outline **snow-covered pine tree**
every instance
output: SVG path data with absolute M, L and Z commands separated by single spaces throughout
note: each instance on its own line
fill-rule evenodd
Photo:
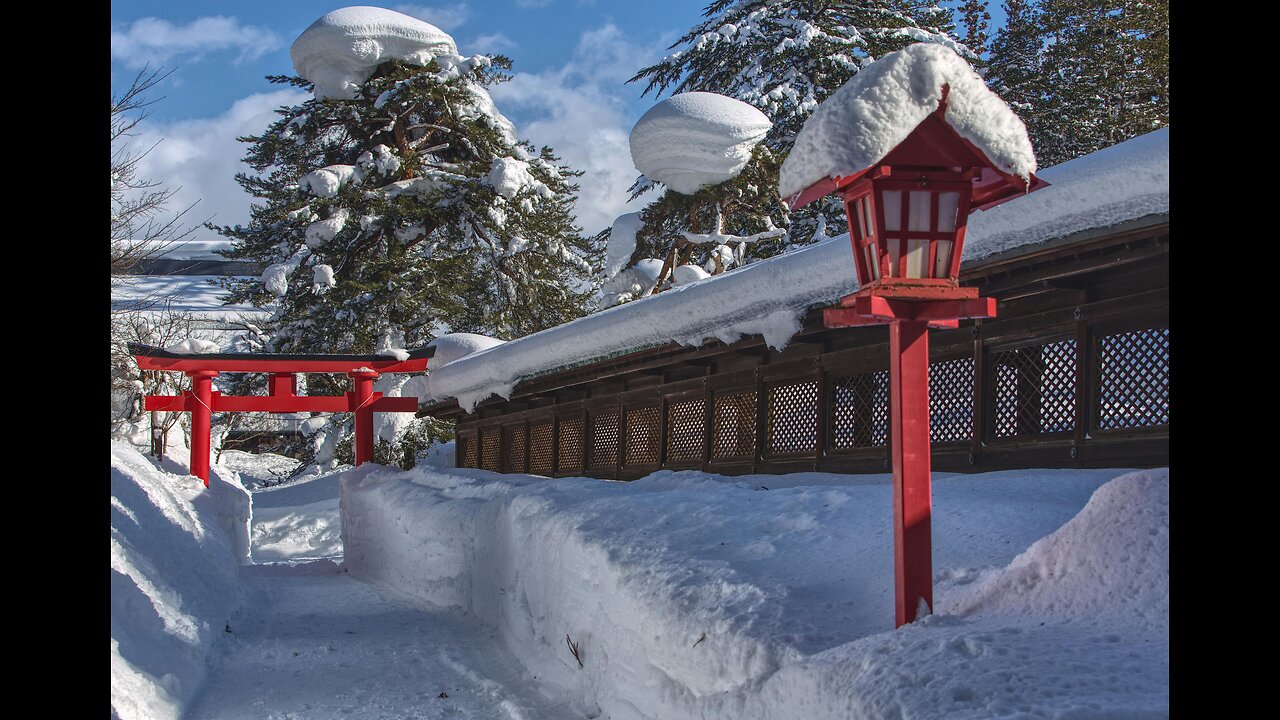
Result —
M 1043 38 L 1040 12 L 1035 0 L 1005 0 L 1003 7 L 1006 17 L 1006 24 L 998 30 L 992 41 L 984 78 L 991 89 L 1004 99 L 1026 124 L 1041 166 L 1046 166 L 1039 141 L 1043 134 L 1048 107 L 1045 98 L 1045 78 L 1041 70 Z
M 964 34 L 960 36 L 961 42 L 977 56 L 981 56 L 987 52 L 989 34 L 988 32 L 991 18 L 988 8 L 988 0 L 962 0 L 956 11 L 965 30 Z M 971 58 L 975 65 L 981 66 L 975 59 Z
M 388 31 L 372 46 L 402 49 L 344 86 L 312 68 L 313 80 L 300 76 L 270 76 L 268 81 L 316 91 L 316 96 L 297 106 L 279 108 L 280 118 L 261 134 L 240 139 L 251 144 L 245 160 L 258 174 L 238 174 L 237 181 L 256 199 L 248 226 L 213 228 L 235 241 L 229 258 L 255 260 L 269 266 L 261 277 L 230 282 L 230 303 L 249 301 L 274 312 L 263 328 L 262 351 L 298 353 L 368 353 L 421 346 L 443 332 L 475 332 L 510 340 L 581 316 L 592 292 L 601 251 L 581 235 L 571 214 L 578 173 L 561 164 L 550 148 L 533 149 L 491 102 L 486 86 L 504 79 L 511 62 L 503 56 L 458 56 L 451 38 L 428 24 L 387 10 L 348 7 L 321 18 L 308 32 L 334 17 L 350 26 Z M 311 393 L 341 393 L 345 379 L 313 374 Z M 339 67 L 362 39 L 348 31 L 331 50 Z M 328 45 L 311 43 L 308 69 L 324 63 Z M 254 379 L 243 377 L 241 392 L 253 390 Z M 404 37 L 432 40 L 405 46 Z M 422 420 L 410 429 L 423 436 Z
M 796 136 L 814 109 L 867 63 L 914 42 L 939 42 L 972 59 L 977 57 L 955 39 L 952 13 L 930 0 L 712 0 L 703 11 L 704 19 L 670 47 L 674 51 L 657 63 L 639 71 L 629 82 L 646 81 L 644 93 L 714 92 L 741 100 L 761 110 L 774 124 L 740 176 L 690 196 L 667 192 L 644 209 L 632 264 L 651 257 L 663 257 L 687 233 L 709 235 L 714 230 L 743 238 L 782 228 L 785 233 L 749 243 L 747 257 L 767 258 L 792 245 L 804 245 L 841 232 L 845 222 L 841 203 L 832 197 L 791 214 L 777 199 L 777 173 Z M 696 263 L 711 263 L 719 245 L 705 243 L 691 258 Z M 653 186 L 643 176 L 633 188 L 633 199 Z
M 993 42 L 988 79 L 994 89 L 1013 105 L 1026 122 L 1041 167 L 1057 164 L 1168 125 L 1169 92 L 1168 55 L 1168 0 L 1124 0 L 1117 2 L 1094 0 L 1007 0 L 1008 23 Z

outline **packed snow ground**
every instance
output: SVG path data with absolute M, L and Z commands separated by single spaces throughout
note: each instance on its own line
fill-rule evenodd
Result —
M 138 534 L 157 520 L 136 491 L 112 502 L 132 512 L 113 510 L 113 537 L 127 529 L 138 556 L 149 556 L 171 594 L 152 594 L 150 605 L 189 622 L 128 626 L 140 613 L 120 613 L 113 587 L 113 708 L 143 707 L 119 717 L 175 717 L 184 706 L 193 718 L 457 718 L 910 717 L 1131 718 L 1168 716 L 1168 471 L 1076 470 L 934 475 L 936 616 L 893 631 L 889 476 L 843 476 L 823 473 L 725 478 L 698 472 L 661 472 L 633 483 L 543 478 L 431 466 L 407 471 L 369 465 L 257 489 L 253 494 L 253 565 L 235 571 L 233 542 L 216 549 L 211 538 L 234 525 L 209 519 L 188 538 Z M 121 446 L 113 452 L 113 479 L 147 476 L 148 493 L 198 519 L 213 515 L 190 478 L 157 470 L 146 457 Z M 279 460 L 224 455 L 214 475 L 259 487 Z M 185 666 L 141 662 L 181 645 Z M 150 703 L 174 684 L 160 669 L 181 678 L 187 693 Z M 180 637 L 179 626 L 204 628 L 194 645 Z M 346 551 L 338 534 L 339 507 L 345 512 Z M 578 645 L 582 668 L 568 651 L 565 634 Z

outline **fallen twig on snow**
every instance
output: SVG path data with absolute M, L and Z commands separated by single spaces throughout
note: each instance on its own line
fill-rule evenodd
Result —
M 573 642 L 568 634 L 566 634 L 566 642 L 572 654 L 577 661 L 580 667 L 584 667 L 580 654 L 578 644 Z

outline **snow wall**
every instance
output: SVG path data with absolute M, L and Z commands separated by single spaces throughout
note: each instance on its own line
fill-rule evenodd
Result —
M 1109 481 L 1120 471 L 1012 471 L 971 476 L 935 476 L 935 616 L 897 631 L 892 628 L 891 496 L 888 480 L 813 473 L 722 478 L 697 472 L 661 472 L 626 485 L 582 478 L 550 480 L 476 470 L 424 468 L 406 472 L 370 466 L 349 472 L 342 480 L 342 528 L 348 571 L 431 605 L 463 608 L 493 626 L 527 671 L 587 718 L 882 718 L 931 717 L 1156 718 L 1168 714 L 1168 470 L 1142 471 Z M 577 645 L 582 665 L 571 655 L 566 635 Z
M 235 477 L 225 478 L 216 467 L 211 473 L 209 489 L 171 458 L 160 467 L 126 443 L 112 442 L 111 450 L 111 714 L 121 720 L 160 720 L 180 717 L 205 678 L 205 655 L 241 601 L 237 565 L 248 562 L 250 496 Z

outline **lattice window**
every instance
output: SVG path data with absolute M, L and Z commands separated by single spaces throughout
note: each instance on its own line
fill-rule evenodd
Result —
M 1070 431 L 1075 427 L 1075 410 L 1077 393 L 1076 370 L 1077 355 L 1075 340 L 1064 340 L 1043 345 L 991 354 L 995 375 L 995 400 L 993 408 L 994 429 L 996 437 L 1010 437 Z
M 817 411 L 817 381 L 809 381 L 769 387 L 766 421 L 767 453 L 772 454 L 786 454 L 812 452 L 816 447 Z
M 499 471 L 501 436 L 499 427 L 487 430 L 481 432 L 481 451 L 480 456 L 481 467 L 486 470 Z
M 705 398 L 699 397 L 686 400 L 669 402 L 667 416 L 667 462 L 690 461 L 702 461 L 705 436 Z
M 655 406 L 633 408 L 626 410 L 626 465 L 648 464 L 655 464 L 659 462 L 659 409 Z
M 458 467 L 474 468 L 478 467 L 478 445 L 476 436 L 472 435 L 459 435 L 457 451 L 462 460 Z
M 716 395 L 714 402 L 714 431 L 712 451 L 713 459 L 748 457 L 755 455 L 757 411 L 756 403 L 757 394 L 754 390 L 744 393 Z
M 582 468 L 583 456 L 583 434 L 582 419 L 577 417 L 569 419 L 562 419 L 559 424 L 558 451 L 558 470 L 576 470 Z
M 504 430 L 505 438 L 504 449 L 503 472 L 526 473 L 525 460 L 525 454 L 527 435 L 526 428 L 522 425 L 508 425 Z
M 550 475 L 552 468 L 553 427 L 550 421 L 531 425 L 529 430 L 531 443 L 530 452 L 530 460 L 528 472 L 532 474 L 545 475 Z
M 593 469 L 600 468 L 614 468 L 618 466 L 619 446 L 619 415 L 617 411 L 610 411 L 591 415 L 591 443 L 588 457 L 589 467 Z
M 1098 392 L 1097 424 L 1100 429 L 1111 429 L 1161 426 L 1169 424 L 1169 328 L 1152 328 L 1100 337 L 1097 344 Z
M 929 370 L 930 442 L 952 442 L 972 439 L 973 429 L 974 365 L 972 356 L 931 364 Z
M 876 372 L 832 378 L 830 410 L 831 416 L 831 448 L 840 449 L 884 446 L 887 442 L 889 423 L 889 374 L 887 370 Z

